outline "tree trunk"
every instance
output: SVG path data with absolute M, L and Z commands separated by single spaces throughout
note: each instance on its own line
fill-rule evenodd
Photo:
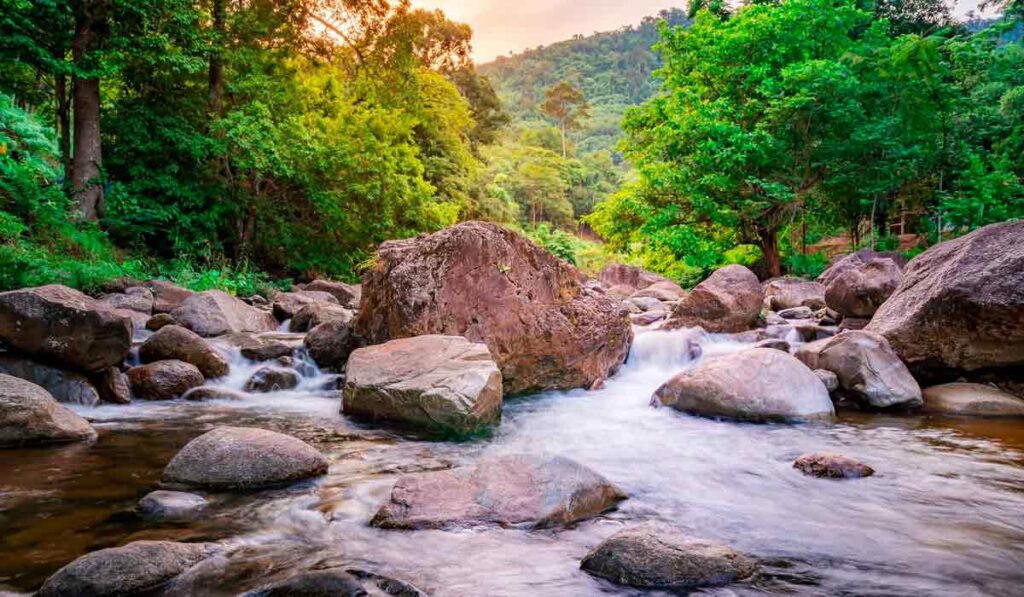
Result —
M 211 50 L 209 62 L 209 112 L 215 117 L 221 113 L 223 92 L 225 83 L 224 79 L 222 49 L 225 35 L 225 0 L 212 0 L 212 12 L 214 36 L 214 46 Z
M 79 208 L 80 216 L 87 221 L 96 221 L 103 211 L 103 188 L 101 178 L 102 155 L 100 130 L 100 80 L 94 76 L 85 78 L 76 74 L 73 81 L 74 142 L 72 181 L 72 189 Z M 97 28 L 101 28 L 105 17 L 103 2 L 83 1 L 76 11 L 76 28 L 72 43 L 72 51 L 77 73 L 90 70 L 89 53 L 95 50 L 98 44 Z
M 778 246 L 777 231 L 772 229 L 761 229 L 758 235 L 763 256 L 763 262 L 767 275 L 772 278 L 779 277 L 782 275 L 781 268 L 781 258 Z
M 58 73 L 55 77 L 55 94 L 56 98 L 55 121 L 56 128 L 59 133 L 59 147 L 65 182 L 70 181 L 72 176 L 71 147 L 71 129 L 70 104 L 67 89 L 67 75 Z

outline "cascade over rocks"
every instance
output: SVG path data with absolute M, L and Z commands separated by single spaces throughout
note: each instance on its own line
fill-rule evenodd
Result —
M 231 427 L 218 427 L 190 442 L 178 452 L 164 470 L 162 479 L 167 483 L 218 490 L 250 490 L 283 485 L 325 474 L 328 468 L 327 459 L 312 446 L 294 437 L 262 429 Z
M 970 383 L 951 383 L 928 388 L 923 391 L 924 406 L 923 413 L 962 416 L 999 417 L 1024 417 L 1024 400 L 1013 395 L 987 385 Z
M 960 374 L 985 371 L 1014 379 L 1024 379 L 1024 265 L 1024 222 L 1009 222 L 985 227 L 965 236 L 933 247 L 911 261 L 907 267 L 905 282 L 877 313 L 867 329 L 886 337 L 894 349 L 917 377 L 930 382 L 955 380 Z
M 356 333 L 373 345 L 404 337 L 432 334 L 459 336 L 487 344 L 504 377 L 505 391 L 511 394 L 586 387 L 614 372 L 624 362 L 633 336 L 626 309 L 619 301 L 584 286 L 584 277 L 574 268 L 514 232 L 487 222 L 466 222 L 431 235 L 381 244 L 375 264 L 364 276 L 362 307 L 354 325 Z
M 94 439 L 97 433 L 86 420 L 60 404 L 44 389 L 30 382 L 0 373 L 0 447 L 74 442 Z
M 339 320 L 324 323 L 311 330 L 304 339 L 304 344 L 310 356 L 319 367 L 330 370 L 339 371 L 344 369 L 352 351 L 359 347 L 360 342 L 352 333 L 348 323 Z
M 589 573 L 621 585 L 649 589 L 684 590 L 720 586 L 747 579 L 755 575 L 759 568 L 754 561 L 726 546 L 704 540 L 688 537 L 679 530 L 672 530 L 659 523 L 647 523 L 619 531 L 593 549 L 582 561 L 581 568 Z
M 770 310 L 781 311 L 802 307 L 806 307 L 814 311 L 818 311 L 826 306 L 825 293 L 825 286 L 819 282 L 808 281 L 796 278 L 775 278 L 764 283 L 764 303 Z
M 592 470 L 566 458 L 523 455 L 508 455 L 485 458 L 470 466 L 441 471 L 413 474 L 400 477 L 392 490 L 390 500 L 378 511 L 371 524 L 378 527 L 396 529 L 433 529 L 489 523 L 504 526 L 526 526 L 532 528 L 544 528 L 563 525 L 594 516 L 611 509 L 627 496 L 606 479 Z
M 355 310 L 359 309 L 362 295 L 362 289 L 361 285 L 352 285 L 340 282 L 325 280 L 316 280 L 305 285 L 302 290 L 308 291 L 325 292 L 334 296 L 338 304 L 349 309 Z
M 664 325 L 665 329 L 700 327 L 711 333 L 735 333 L 745 331 L 755 327 L 762 307 L 763 297 L 761 286 L 756 275 L 744 266 L 735 264 L 718 269 L 678 303 L 669 319 Z
M 182 543 L 167 541 L 136 541 L 123 546 L 99 550 L 82 556 L 59 570 L 48 579 L 36 594 L 39 597 L 63 597 L 82 596 L 99 597 L 150 594 L 172 579 L 198 563 L 222 550 L 219 545 L 211 543 Z
M 258 336 L 248 333 L 237 333 L 219 337 L 218 341 L 239 349 L 242 356 L 247 359 L 255 361 L 269 361 L 292 355 L 298 343 L 273 338 Z
M 421 336 L 391 341 L 385 344 L 358 349 L 351 354 L 347 367 L 342 410 L 345 415 L 373 421 L 382 420 L 443 433 L 469 434 L 500 421 L 502 405 L 502 377 L 486 345 L 472 343 L 464 338 L 447 336 Z
M 825 299 L 829 307 L 835 310 L 845 317 L 856 318 L 871 318 L 882 304 L 887 300 L 903 281 L 903 273 L 899 264 L 891 257 L 866 250 L 843 257 L 827 269 L 819 278 L 819 282 L 826 286 Z
M 191 389 L 200 386 L 204 383 L 204 377 L 198 368 L 191 364 L 178 360 L 163 360 L 131 368 L 127 373 L 134 397 L 142 400 L 157 401 L 175 400 Z
M 278 328 L 278 322 L 272 314 L 249 305 L 244 302 L 221 291 L 212 290 L 193 295 L 185 299 L 171 314 L 180 325 L 191 330 L 200 336 L 213 337 L 236 332 L 252 332 L 256 333 L 273 331 Z
M 131 320 L 114 312 L 104 305 L 82 293 L 62 285 L 51 285 L 0 293 L 0 339 L 9 346 L 27 355 L 58 364 L 63 367 L 95 374 L 111 366 L 120 365 L 131 347 L 133 329 Z
M 660 387 L 653 396 L 652 404 L 668 406 L 687 413 L 710 417 L 756 421 L 829 419 L 835 412 L 828 392 L 820 379 L 800 361 L 782 351 L 766 348 L 753 348 L 711 359 L 677 375 Z
M 196 333 L 177 325 L 169 325 L 161 328 L 143 343 L 138 350 L 141 363 L 150 363 L 163 360 L 178 360 L 194 365 L 207 380 L 226 376 L 229 371 L 228 360 Z
M 9 353 L 0 353 L 0 373 L 20 378 L 42 387 L 54 397 L 58 402 L 93 406 L 101 399 L 98 390 L 87 377 L 79 373 L 54 367 Z
M 834 372 L 839 380 L 840 388 L 853 397 L 875 408 L 901 407 L 914 409 L 922 404 L 921 389 L 907 368 L 883 337 L 866 331 L 846 331 L 836 336 L 816 341 L 798 348 L 795 352 L 795 357 L 812 369 L 822 369 Z

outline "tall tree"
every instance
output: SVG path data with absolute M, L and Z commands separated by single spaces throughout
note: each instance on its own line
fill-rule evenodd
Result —
M 102 154 L 100 108 L 101 51 L 109 35 L 109 16 L 111 5 L 109 0 L 75 0 L 75 31 L 72 43 L 72 50 L 75 72 L 73 83 L 74 140 L 71 186 L 82 219 L 89 221 L 97 220 L 103 212 Z
M 579 130 L 581 121 L 589 116 L 589 105 L 581 90 L 577 87 L 567 82 L 563 81 L 549 88 L 546 93 L 545 100 L 540 107 L 541 112 L 552 119 L 560 129 L 562 140 L 562 157 L 568 157 L 568 145 L 567 136 L 569 131 Z

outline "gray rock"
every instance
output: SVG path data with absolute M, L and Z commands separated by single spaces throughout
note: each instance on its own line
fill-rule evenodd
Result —
M 79 373 L 47 365 L 9 353 L 0 353 L 0 373 L 20 378 L 42 387 L 54 397 L 58 402 L 93 406 L 101 399 L 98 390 L 87 377 Z
M 836 391 L 840 388 L 840 383 L 838 377 L 834 372 L 822 369 L 815 369 L 813 372 L 822 382 L 830 394 Z
M 677 375 L 657 390 L 651 404 L 668 406 L 687 413 L 710 417 L 757 421 L 770 420 L 800 420 L 829 419 L 834 413 L 834 408 L 826 388 L 814 373 L 795 358 L 779 350 L 754 348 L 715 358 Z
M 725 585 L 750 578 L 758 572 L 759 567 L 754 561 L 726 546 L 686 536 L 682 531 L 669 529 L 659 524 L 649 523 L 620 531 L 601 543 L 584 558 L 580 567 L 586 572 L 621 585 L 646 589 L 687 590 Z
M 116 310 L 129 310 L 144 314 L 148 316 L 152 314 L 154 302 L 154 295 L 148 288 L 137 286 L 124 289 L 126 290 L 122 293 L 107 294 L 99 298 L 100 302 Z
M 369 594 L 363 589 L 362 583 L 355 577 L 342 569 L 325 570 L 304 572 L 279 582 L 247 592 L 241 597 L 363 597 Z
M 339 302 L 335 296 L 327 292 L 306 290 L 301 290 L 297 292 L 281 292 L 274 295 L 273 314 L 281 321 L 293 318 L 304 306 L 320 304 L 324 305 L 331 304 L 339 306 Z
M 679 302 L 665 326 L 666 329 L 700 327 L 711 333 L 736 333 L 751 329 L 756 325 L 761 311 L 763 296 L 761 286 L 755 274 L 741 265 L 729 265 L 716 271 Z
M 329 465 L 322 454 L 310 445 L 294 437 L 262 429 L 229 427 L 218 427 L 190 442 L 176 454 L 163 472 L 163 480 L 168 483 L 219 490 L 249 490 L 283 485 L 325 474 Z
M 279 324 L 272 314 L 249 305 L 242 301 L 223 292 L 214 290 L 196 294 L 185 299 L 171 314 L 181 325 L 204 337 L 212 337 L 239 332 L 267 332 L 276 330 Z
M 875 408 L 901 407 L 914 408 L 922 405 L 921 389 L 904 364 L 882 336 L 865 331 L 847 331 L 836 336 L 818 341 L 799 347 L 795 352 L 795 356 L 812 369 L 825 369 L 836 374 L 843 391 Z
M 245 384 L 245 392 L 266 393 L 277 391 L 283 391 L 293 389 L 299 385 L 300 380 L 298 375 L 294 370 L 282 367 L 270 366 L 264 366 L 257 370 Z
M 55 597 L 90 596 L 94 597 L 136 595 L 155 591 L 179 574 L 221 550 L 217 544 L 205 543 L 190 544 L 166 541 L 136 541 L 123 546 L 99 550 L 81 557 L 60 569 L 47 580 L 37 593 L 37 597 Z
M 348 325 L 355 319 L 355 312 L 335 304 L 315 303 L 303 307 L 296 313 L 290 324 L 289 329 L 292 332 L 304 333 L 324 323 L 335 321 L 340 321 Z
M 322 368 L 335 371 L 340 371 L 344 369 L 351 353 L 358 347 L 359 343 L 352 333 L 349 325 L 342 321 L 338 320 L 328 322 L 320 325 L 310 331 L 304 340 L 304 344 L 311 358 Z
M 354 310 L 358 310 L 360 306 L 362 291 L 361 285 L 352 285 L 340 282 L 325 280 L 316 280 L 305 285 L 303 290 L 308 291 L 326 292 L 334 296 L 341 306 Z
M 755 344 L 754 348 L 765 348 L 777 350 L 788 353 L 791 347 L 788 341 L 775 338 L 771 338 L 760 341 Z
M 57 443 L 67 443 L 95 439 L 97 433 L 86 420 L 58 403 L 47 391 L 39 386 L 15 377 L 0 374 L 0 447 Z
M 951 383 L 927 388 L 923 391 L 924 413 L 962 416 L 997 417 L 1024 417 L 1024 400 L 991 386 L 971 383 Z
M 192 364 L 201 372 L 204 378 L 209 379 L 224 377 L 230 372 L 228 360 L 196 333 L 177 325 L 167 325 L 158 330 L 139 347 L 139 358 L 142 363 L 150 363 L 166 360 L 177 360 Z
M 58 285 L 50 285 L 0 293 L 0 339 L 7 345 L 29 356 L 55 363 L 63 367 L 89 373 L 99 372 L 109 367 L 120 365 L 131 348 L 133 327 L 130 318 L 117 314 L 101 303 L 73 289 Z
M 770 310 L 779 311 L 801 307 L 807 307 L 813 310 L 818 310 L 825 307 L 825 286 L 820 283 L 794 278 L 776 278 L 764 283 L 765 306 Z
M 190 389 L 200 386 L 204 383 L 204 379 L 198 368 L 186 362 L 175 360 L 167 360 L 134 367 L 128 371 L 128 376 L 134 397 L 142 400 L 159 401 L 178 399 Z
M 870 318 L 903 282 L 903 274 L 901 268 L 893 259 L 868 252 L 859 252 L 851 255 L 839 261 L 823 273 L 819 280 L 826 285 L 825 298 L 828 306 L 845 317 L 858 318 Z
M 654 299 L 660 302 L 671 302 L 683 300 L 687 295 L 686 291 L 676 283 L 666 280 L 653 284 L 632 294 L 630 298 L 649 298 Z
M 801 307 L 796 307 L 783 310 L 777 313 L 780 317 L 786 320 L 806 320 L 815 318 L 815 313 L 811 308 L 805 306 Z
M 807 475 L 821 478 L 840 479 L 847 479 L 868 477 L 873 475 L 875 471 L 870 467 L 851 458 L 837 454 L 821 452 L 802 455 L 794 463 L 794 467 Z
M 637 307 L 639 311 L 643 313 L 648 312 L 664 312 L 667 310 L 663 303 L 656 298 L 644 296 L 634 296 L 626 300 L 626 302 Z
M 197 402 L 213 400 L 232 400 L 237 401 L 246 399 L 246 395 L 242 393 L 230 389 L 213 386 L 202 386 L 188 390 L 181 398 L 187 401 Z
M 434 529 L 490 523 L 508 527 L 519 526 L 542 528 L 564 525 L 595 516 L 612 508 L 627 496 L 606 479 L 592 470 L 566 458 L 519 455 L 484 458 L 472 466 L 442 471 L 413 474 L 400 477 L 392 490 L 390 499 L 377 513 L 371 522 L 373 526 L 396 529 Z
M 139 501 L 134 510 L 139 517 L 151 521 L 182 521 L 191 519 L 209 504 L 202 496 L 192 493 L 161 490 L 157 490 L 146 495 Z
M 150 289 L 154 296 L 153 313 L 169 313 L 180 306 L 183 301 L 197 293 L 167 281 L 161 280 L 151 280 L 144 285 Z
M 348 360 L 342 410 L 345 415 L 374 421 L 381 420 L 442 433 L 470 434 L 500 421 L 503 396 L 501 374 L 486 345 L 472 343 L 464 338 L 448 336 L 418 336 L 360 349 L 353 352 Z

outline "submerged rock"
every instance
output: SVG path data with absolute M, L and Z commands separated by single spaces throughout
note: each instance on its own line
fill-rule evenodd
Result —
M 794 463 L 794 467 L 807 475 L 821 478 L 844 479 L 869 477 L 873 475 L 875 471 L 870 467 L 846 456 L 832 453 L 819 452 L 800 456 Z
M 963 374 L 981 371 L 1021 379 L 1024 368 L 1024 284 L 1024 222 L 1009 222 L 985 227 L 965 236 L 933 247 L 909 263 L 904 283 L 877 313 L 867 329 L 885 337 L 918 378 L 930 382 L 952 381 Z
M 469 434 L 500 421 L 503 396 L 501 375 L 486 345 L 472 343 L 464 338 L 447 336 L 419 336 L 360 349 L 353 352 L 348 360 L 342 410 L 346 415 L 373 421 L 386 421 L 442 433 Z
M 489 523 L 504 526 L 550 527 L 567 524 L 597 515 L 611 509 L 627 496 L 606 479 L 592 470 L 566 458 L 518 455 L 485 458 L 474 465 L 448 470 L 401 476 L 392 490 L 390 500 L 378 512 L 370 524 L 381 528 L 404 529 L 433 529 Z
M 190 296 L 183 301 L 171 314 L 181 325 L 204 337 L 212 337 L 239 332 L 267 332 L 277 330 L 278 322 L 271 313 L 253 307 L 238 299 L 220 291 L 212 290 Z
M 59 364 L 64 367 L 90 373 L 97 373 L 109 367 L 120 365 L 130 349 L 133 329 L 131 320 L 114 312 L 106 306 L 76 290 L 58 284 L 0 293 L 0 340 L 24 354 Z
M 876 408 L 887 408 L 891 407 L 914 408 L 922 404 L 921 390 L 907 368 L 882 336 L 864 331 L 847 331 L 834 337 L 821 340 L 799 347 L 795 352 L 795 356 L 812 369 L 823 369 L 835 373 L 843 390 L 854 398 Z
M 368 595 L 361 583 L 356 577 L 341 569 L 310 571 L 301 573 L 281 581 L 244 593 L 241 597 L 363 597 Z
M 665 329 L 700 327 L 711 333 L 735 333 L 749 330 L 756 325 L 762 307 L 763 297 L 761 286 L 755 273 L 740 265 L 729 265 L 718 270 L 696 287 L 682 300 L 678 303 L 665 325 Z
M 581 563 L 581 568 L 589 573 L 621 585 L 646 589 L 687 590 L 725 585 L 750 578 L 758 572 L 759 566 L 748 557 L 726 546 L 704 540 L 687 537 L 682 531 L 669 529 L 659 524 L 649 523 L 620 531 L 604 541 L 589 553 Z
M 62 568 L 46 580 L 36 595 L 40 597 L 58 597 L 87 596 L 95 597 L 135 595 L 153 592 L 178 575 L 221 550 L 217 544 L 207 543 L 182 543 L 167 541 L 136 541 L 123 546 L 99 550 L 81 557 Z
M 178 360 L 165 360 L 134 367 L 127 372 L 133 394 L 137 399 L 155 401 L 175 400 L 191 389 L 200 386 L 204 383 L 203 375 L 194 365 Z
M 219 427 L 191 441 L 176 454 L 163 472 L 163 480 L 168 483 L 219 490 L 249 490 L 282 485 L 326 474 L 329 465 L 322 454 L 310 445 L 296 438 L 279 433 L 255 428 Z
M 201 496 L 193 493 L 161 490 L 157 490 L 146 495 L 139 501 L 134 510 L 139 517 L 150 521 L 178 521 L 189 520 L 208 505 L 207 500 Z
M 294 370 L 282 367 L 270 366 L 264 366 L 257 370 L 245 384 L 245 391 L 249 392 L 266 393 L 277 391 L 291 390 L 297 387 L 300 381 L 299 376 Z
M 75 372 L 47 365 L 9 353 L 0 353 L 0 373 L 20 378 L 42 387 L 54 397 L 58 402 L 94 406 L 100 399 L 99 391 L 85 375 Z
M 950 383 L 925 389 L 923 393 L 924 405 L 923 412 L 931 414 L 939 414 L 961 416 L 997 417 L 1024 417 L 1024 400 L 988 385 L 969 383 Z
M 246 399 L 246 395 L 240 392 L 226 388 L 211 386 L 201 386 L 187 391 L 181 398 L 187 401 L 196 402 L 214 400 L 229 400 L 238 401 Z
M 651 404 L 668 406 L 687 413 L 705 416 L 756 421 L 829 419 L 834 413 L 834 407 L 827 391 L 817 376 L 797 359 L 779 350 L 763 348 L 754 348 L 711 359 L 674 377 L 655 392 Z
M 458 336 L 487 344 L 502 373 L 506 392 L 513 394 L 588 387 L 596 380 L 608 376 L 624 362 L 633 336 L 625 308 L 619 301 L 589 288 L 578 270 L 510 230 L 485 222 L 466 222 L 430 235 L 382 244 L 373 266 L 364 277 L 362 307 L 354 325 L 356 334 L 374 345 L 399 338 L 430 334 Z
M 94 439 L 97 433 L 86 420 L 58 403 L 45 389 L 28 381 L 0 373 L 0 447 L 74 442 Z
M 200 336 L 189 330 L 177 325 L 169 325 L 161 328 L 143 343 L 139 349 L 139 357 L 142 363 L 149 363 L 165 360 L 178 360 L 195 365 L 206 379 L 225 377 L 229 372 L 229 362 Z

